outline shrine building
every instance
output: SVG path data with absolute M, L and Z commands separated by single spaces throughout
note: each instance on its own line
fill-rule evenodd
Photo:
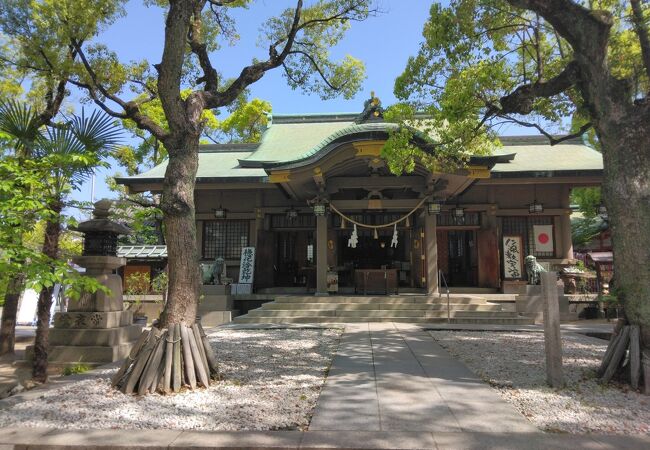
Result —
M 544 136 L 505 136 L 492 156 L 471 158 L 468 167 L 451 173 L 433 173 L 418 163 L 413 172 L 399 176 L 391 174 L 381 154 L 382 147 L 394 125 L 373 114 L 316 114 L 308 115 L 273 115 L 260 143 L 201 145 L 195 195 L 198 245 L 201 261 L 212 262 L 218 257 L 226 259 L 227 277 L 237 284 L 243 247 L 255 247 L 252 289 L 254 293 L 350 294 L 437 293 L 440 281 L 458 289 L 489 288 L 496 292 L 511 292 L 525 282 L 524 257 L 531 254 L 549 268 L 568 263 L 573 257 L 571 237 L 569 197 L 572 187 L 600 186 L 603 173 L 602 155 L 576 138 L 551 146 Z M 117 179 L 132 192 L 161 192 L 166 162 L 142 174 Z

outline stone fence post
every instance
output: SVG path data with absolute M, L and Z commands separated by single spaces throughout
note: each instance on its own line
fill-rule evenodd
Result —
M 557 274 L 554 272 L 544 272 L 540 274 L 542 289 L 542 294 L 544 301 L 543 315 L 544 327 L 547 381 L 550 386 L 556 388 L 563 387 L 565 384 L 562 367 L 562 346 L 560 326 L 560 317 L 559 302 L 557 284 Z

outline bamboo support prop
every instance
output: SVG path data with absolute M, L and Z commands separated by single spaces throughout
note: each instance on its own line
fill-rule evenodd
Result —
M 111 384 L 125 393 L 143 395 L 149 392 L 159 392 L 164 393 L 179 392 L 184 384 L 191 389 L 196 389 L 197 385 L 208 387 L 211 379 L 219 379 L 217 360 L 203 329 L 199 322 L 190 326 L 175 324 L 166 329 L 153 328 L 142 333 L 118 371 L 111 379 Z

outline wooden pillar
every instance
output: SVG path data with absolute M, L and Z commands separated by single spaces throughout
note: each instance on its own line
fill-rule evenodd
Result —
M 562 206 L 565 210 L 559 218 L 558 242 L 559 251 L 557 256 L 563 259 L 573 259 L 573 253 L 570 214 L 570 193 L 571 191 L 569 187 L 562 187 Z
M 498 233 L 498 223 L 496 213 L 496 205 L 490 205 L 487 212 L 481 214 L 481 228 L 477 233 L 478 261 L 479 261 L 478 272 L 478 287 L 495 288 L 499 286 L 500 267 L 499 256 Z
M 327 239 L 328 235 L 327 230 L 327 215 L 316 216 L 316 295 L 328 295 L 327 290 L 327 256 L 328 252 L 327 245 Z
M 431 295 L 438 293 L 438 273 L 437 250 L 436 221 L 436 215 L 425 215 L 425 249 L 426 267 L 427 293 Z

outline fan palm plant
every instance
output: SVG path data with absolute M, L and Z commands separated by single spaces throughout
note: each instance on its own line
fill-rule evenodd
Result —
M 26 159 L 31 158 L 36 141 L 40 139 L 42 119 L 28 105 L 14 101 L 0 102 L 0 135 L 3 143 L 2 156 L 10 156 L 16 159 L 16 167 L 22 167 Z M 21 270 L 7 271 L 2 275 L 7 277 L 7 283 L 0 327 L 0 355 L 14 352 L 16 315 L 20 295 L 25 285 L 25 273 Z M 33 224 L 33 218 L 29 215 L 12 214 L 13 218 L 10 225 L 4 230 L 13 247 L 18 248 L 22 247 L 22 235 L 24 230 L 29 228 L 30 223 Z M 14 194 L 25 194 L 28 189 L 26 183 L 16 183 Z M 24 262 L 19 255 L 14 255 L 11 267 L 19 267 Z M 0 198 L 0 202 L 6 200 Z M 6 201 L 5 205 L 10 206 Z
M 106 164 L 103 161 L 118 143 L 120 130 L 110 118 L 102 113 L 94 112 L 88 116 L 84 112 L 64 123 L 38 130 L 33 138 L 26 133 L 34 130 L 28 127 L 29 108 L 23 109 L 20 115 L 9 115 L 2 117 L 3 108 L 0 108 L 0 130 L 9 135 L 16 141 L 16 149 L 28 149 L 30 157 L 36 160 L 47 181 L 43 194 L 46 207 L 42 213 L 46 224 L 45 228 L 42 253 L 52 263 L 49 270 L 39 276 L 40 290 L 37 309 L 37 329 L 34 350 L 33 378 L 37 381 L 45 381 L 47 376 L 48 340 L 53 288 L 56 282 L 57 271 L 54 263 L 59 255 L 59 242 L 61 235 L 64 208 L 69 195 L 74 190 L 78 190 L 84 181 L 92 175 L 96 167 Z M 14 111 L 22 109 L 18 105 L 14 105 L 10 108 Z M 12 122 L 20 118 L 20 122 Z

